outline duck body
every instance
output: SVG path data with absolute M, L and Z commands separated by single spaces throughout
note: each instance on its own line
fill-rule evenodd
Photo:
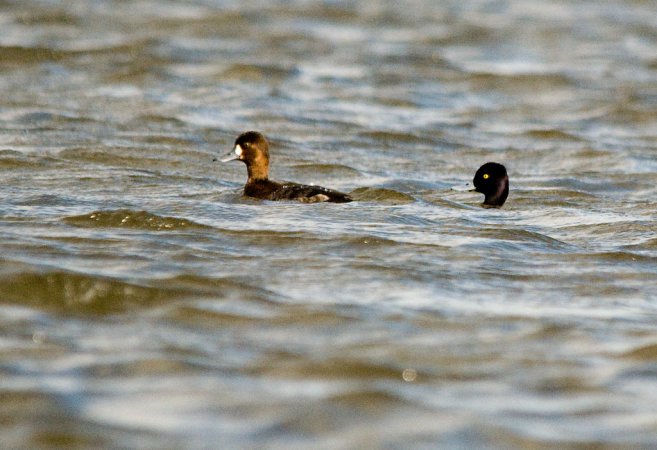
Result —
M 247 196 L 264 200 L 276 201 L 285 200 L 296 200 L 304 203 L 327 202 L 342 203 L 351 202 L 352 198 L 347 194 L 319 186 L 298 184 L 296 183 L 279 183 L 268 179 L 266 180 L 253 180 L 246 183 L 243 193 Z
M 293 183 L 280 183 L 269 179 L 268 175 L 269 167 L 269 145 L 264 135 L 255 131 L 249 131 L 242 134 L 236 139 L 233 150 L 220 161 L 224 162 L 235 160 L 240 160 L 246 164 L 248 176 L 244 189 L 244 194 L 249 197 L 270 201 L 293 200 L 305 203 L 326 202 L 342 203 L 351 202 L 352 198 L 347 194 L 319 186 Z

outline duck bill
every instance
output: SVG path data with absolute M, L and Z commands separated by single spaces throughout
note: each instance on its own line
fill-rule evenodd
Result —
M 223 163 L 238 159 L 239 158 L 238 155 L 236 155 L 234 151 L 231 150 L 231 151 L 218 160 Z
M 450 189 L 454 191 L 465 192 L 472 192 L 476 191 L 476 189 L 472 183 L 465 183 L 467 184 L 452 186 Z

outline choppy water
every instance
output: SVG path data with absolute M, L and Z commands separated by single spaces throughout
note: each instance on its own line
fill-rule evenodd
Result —
M 0 216 L 0 447 L 4 448 L 647 448 L 657 446 L 657 8 L 653 1 L 369 1 L 347 2 L 271 1 L 78 1 L 0 1 Z M 273 178 L 316 183 L 353 193 L 360 201 L 344 205 L 265 203 L 240 197 L 245 167 L 212 163 L 213 157 L 229 150 L 237 133 L 257 128 L 272 140 Z M 481 196 L 448 189 L 470 180 L 478 165 L 491 159 L 506 164 L 511 178 L 511 196 L 502 210 L 480 209 Z

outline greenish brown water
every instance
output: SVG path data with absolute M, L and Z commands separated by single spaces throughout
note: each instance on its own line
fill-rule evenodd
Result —
M 0 1 L 0 218 L 0 448 L 652 448 L 657 446 L 657 219 L 657 9 L 648 1 L 446 1 L 373 2 L 76 0 L 72 1 Z M 228 151 L 239 132 L 257 128 L 271 139 L 273 178 L 319 184 L 352 193 L 358 201 L 339 205 L 260 202 L 240 196 L 246 173 L 242 164 L 214 164 L 211 159 Z M 470 180 L 478 166 L 488 160 L 506 164 L 512 181 L 510 199 L 500 211 L 480 208 L 481 195 L 449 190 Z

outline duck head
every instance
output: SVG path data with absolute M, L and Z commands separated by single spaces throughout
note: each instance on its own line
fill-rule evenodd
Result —
M 269 155 L 269 147 L 268 142 L 262 133 L 254 131 L 248 131 L 239 135 L 235 141 L 233 149 L 219 161 L 226 162 L 234 160 L 238 160 L 242 161 L 246 164 L 248 173 L 249 180 L 268 179 Z

